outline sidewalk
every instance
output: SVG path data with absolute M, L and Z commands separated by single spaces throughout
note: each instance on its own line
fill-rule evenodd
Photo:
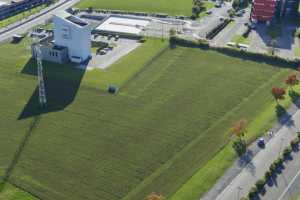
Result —
M 240 200 L 240 198 L 247 195 L 250 189 L 256 182 L 258 180 L 263 177 L 272 162 L 277 159 L 285 147 L 289 146 L 291 140 L 297 136 L 296 132 L 300 130 L 300 111 L 297 106 L 293 104 L 288 110 L 288 112 L 273 128 L 274 135 L 271 139 L 266 136 L 267 143 L 264 149 L 260 149 L 255 142 L 248 148 L 249 150 L 248 154 L 242 158 L 237 160 L 233 165 L 219 180 L 215 185 L 202 199 L 205 200 Z M 300 102 L 297 102 L 298 106 L 300 105 Z

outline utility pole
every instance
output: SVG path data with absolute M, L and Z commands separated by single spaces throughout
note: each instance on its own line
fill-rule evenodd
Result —
M 46 92 L 44 80 L 43 73 L 42 57 L 42 53 L 41 51 L 39 42 L 37 42 L 34 46 L 35 54 L 37 62 L 37 72 L 38 78 L 39 96 L 39 103 L 41 108 L 45 108 L 47 105 Z

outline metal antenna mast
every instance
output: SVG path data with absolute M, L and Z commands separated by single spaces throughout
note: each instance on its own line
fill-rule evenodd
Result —
M 39 102 L 41 107 L 44 108 L 47 106 L 46 92 L 45 87 L 44 79 L 43 74 L 42 55 L 41 49 L 40 48 L 40 44 L 37 42 L 34 47 L 36 56 L 37 64 L 37 72 L 38 78 L 39 96 Z

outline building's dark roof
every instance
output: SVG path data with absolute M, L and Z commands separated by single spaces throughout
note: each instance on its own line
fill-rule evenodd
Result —
M 52 48 L 52 49 L 56 50 L 60 50 L 58 51 L 65 49 L 66 47 L 54 45 Z
M 73 16 L 70 16 L 65 18 L 73 23 L 83 27 L 84 26 L 88 25 L 88 23 L 83 21 L 84 20 L 80 20 L 80 19 Z

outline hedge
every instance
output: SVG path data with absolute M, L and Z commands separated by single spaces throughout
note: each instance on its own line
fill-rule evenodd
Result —
M 176 36 L 172 37 L 170 37 L 170 43 L 173 45 L 177 45 L 194 48 L 200 48 L 206 50 L 211 49 L 226 55 L 252 61 L 259 62 L 263 62 L 267 64 L 268 64 L 285 68 L 288 68 L 297 69 L 300 63 L 300 60 L 296 59 L 292 60 L 279 57 L 275 55 L 264 54 L 260 53 L 246 51 L 235 48 L 223 47 L 217 47 L 209 45 L 208 41 L 204 39 L 194 40 L 190 40 Z

